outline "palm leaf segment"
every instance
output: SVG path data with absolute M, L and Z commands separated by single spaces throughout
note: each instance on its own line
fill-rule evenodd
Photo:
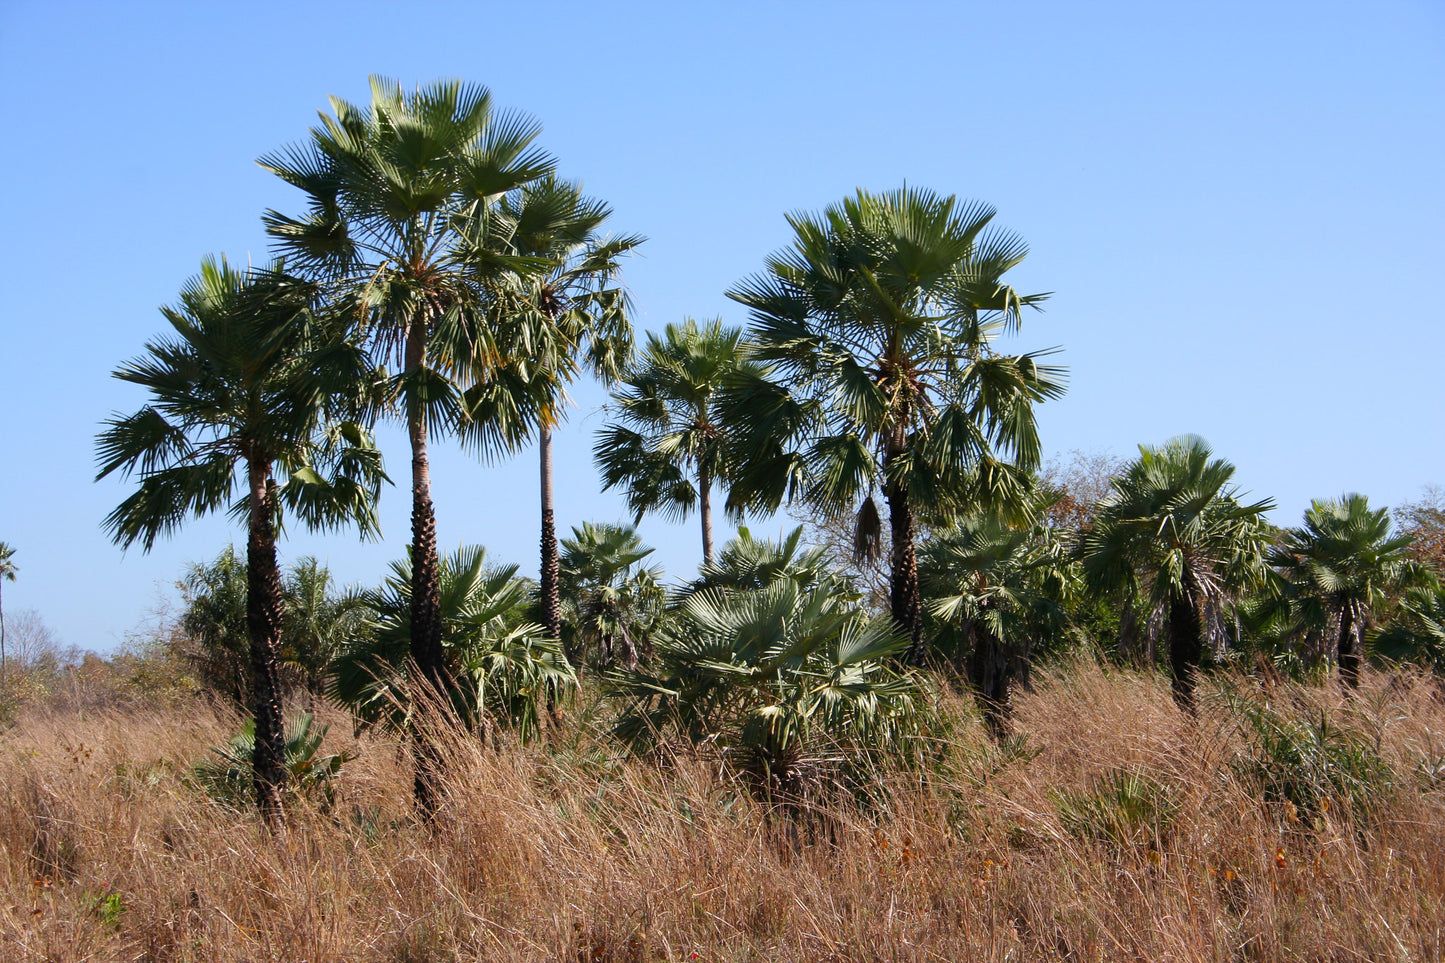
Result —
M 992 347 L 999 335 L 1017 330 L 1024 307 L 1037 307 L 1047 295 L 1020 295 L 1000 278 L 1023 260 L 1028 248 L 1016 236 L 989 228 L 995 210 L 912 188 L 881 195 L 862 192 L 821 214 L 789 216 L 796 236 L 792 247 L 767 259 L 766 270 L 728 293 L 751 309 L 758 361 L 771 365 L 778 380 L 741 383 L 730 395 L 733 411 L 756 429 L 741 498 L 772 510 L 792 491 L 833 512 L 850 508 L 860 494 L 888 480 L 906 489 L 915 507 L 928 508 L 1018 486 L 1011 464 L 1027 467 L 1037 464 L 1039 449 L 1032 404 L 1063 393 L 1063 370 L 1040 361 L 1049 351 L 1005 356 Z
M 662 616 L 666 595 L 660 583 L 661 569 L 640 564 L 655 550 L 645 545 L 631 526 L 585 523 L 573 529 L 572 538 L 562 540 L 559 568 L 563 615 L 563 637 L 574 664 L 579 663 L 590 647 L 599 666 L 606 669 L 618 658 L 628 665 L 636 665 L 641 653 L 647 649 L 652 629 Z
M 576 682 L 557 642 L 547 638 L 541 627 L 526 620 L 530 584 L 516 577 L 516 565 L 488 566 L 484 548 L 470 545 L 442 558 L 439 566 L 443 648 L 454 678 L 461 682 L 453 694 L 460 717 L 482 727 L 495 720 L 510 724 L 524 740 L 540 732 L 539 705 L 544 705 L 547 684 L 567 686 Z M 345 646 L 332 665 L 327 694 L 366 720 L 404 727 L 410 707 L 408 691 L 411 632 L 411 564 L 398 560 L 382 587 L 364 597 L 371 614 L 360 635 Z
M 123 547 L 139 542 L 146 551 L 192 516 L 227 508 L 239 519 L 248 511 L 245 483 L 237 499 L 238 467 L 255 460 L 277 474 L 276 523 L 282 506 L 311 527 L 329 527 L 355 521 L 366 535 L 378 531 L 373 506 L 383 479 L 380 458 L 364 425 L 368 389 L 375 380 L 363 354 L 347 339 L 336 319 L 316 310 L 314 288 L 285 274 L 279 264 L 268 270 L 241 271 L 220 260 L 205 260 L 200 274 L 182 289 L 179 306 L 162 308 L 172 335 L 147 344 L 146 354 L 120 367 L 114 376 L 149 390 L 151 402 L 132 414 L 110 418 L 97 440 L 98 476 L 139 474 L 139 488 L 106 518 L 105 527 Z

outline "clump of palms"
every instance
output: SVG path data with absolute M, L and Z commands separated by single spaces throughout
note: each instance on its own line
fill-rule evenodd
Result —
M 1080 549 L 1085 575 L 1094 591 L 1111 593 L 1128 607 L 1142 604 L 1151 641 L 1161 630 L 1167 633 L 1175 699 L 1184 709 L 1193 712 L 1195 680 L 1206 642 L 1222 647 L 1226 638 L 1226 618 L 1234 612 L 1242 592 L 1265 578 L 1264 555 L 1269 543 L 1269 530 L 1262 515 L 1274 506 L 1272 500 L 1243 504 L 1233 483 L 1234 465 L 1214 457 L 1211 448 L 1199 437 L 1183 436 L 1158 447 L 1141 446 L 1139 455 L 1112 484 L 1113 491 L 1098 508 L 1092 528 L 1083 534 Z
M 747 591 L 703 590 L 689 597 L 653 639 L 653 656 L 642 668 L 610 674 L 609 689 L 626 702 L 616 732 L 637 750 L 677 742 L 719 750 L 732 766 L 751 775 L 760 789 L 793 797 L 819 788 L 832 775 L 866 772 L 871 754 L 907 753 L 910 737 L 920 733 L 925 703 L 912 674 L 895 668 L 894 658 L 906 649 L 909 640 L 886 619 L 869 619 L 830 585 L 803 587 L 784 577 L 761 589 Z
M 990 227 L 995 209 L 910 187 L 884 194 L 860 192 L 820 213 L 789 216 L 795 237 L 790 247 L 767 258 L 765 270 L 728 293 L 750 309 L 756 360 L 772 369 L 769 378 L 740 378 L 730 392 L 730 418 L 749 429 L 733 503 L 770 509 L 797 495 L 833 516 L 857 510 L 861 549 L 871 551 L 881 520 L 872 494 L 880 491 L 887 503 L 891 543 L 890 609 L 895 622 L 911 639 L 910 660 L 920 662 L 925 649 L 915 543 L 919 513 L 970 511 L 1021 492 L 1023 476 L 1040 458 L 1033 405 L 1063 392 L 1063 370 L 1043 363 L 1041 353 L 1003 354 L 995 348 L 998 336 L 1018 330 L 1024 308 L 1039 306 L 1045 295 L 1019 295 L 1002 277 L 1023 260 L 1028 248 L 1018 237 Z
M 439 570 L 443 656 L 454 685 L 449 694 L 451 712 L 486 735 L 497 722 L 512 728 L 523 741 L 535 737 L 541 729 L 540 707 L 545 707 L 548 689 L 575 685 L 575 677 L 556 640 L 549 638 L 541 626 L 526 620 L 531 585 L 516 576 L 516 565 L 489 566 L 484 548 L 468 545 L 442 558 Z M 398 560 L 381 588 L 365 597 L 372 612 L 364 631 L 342 649 L 330 667 L 329 695 L 365 721 L 404 729 L 416 706 L 415 663 L 411 661 L 410 562 Z
M 714 562 L 712 503 L 714 485 L 731 485 L 736 470 L 729 454 L 732 430 L 723 409 L 723 389 L 732 378 L 761 376 L 764 369 L 750 359 L 751 349 L 740 328 L 726 327 L 719 318 L 702 324 L 689 317 L 680 324 L 668 324 L 661 336 L 650 332 L 643 353 L 612 396 L 612 406 L 621 419 L 600 431 L 594 450 L 604 481 L 604 491 L 616 487 L 624 490 L 636 524 L 646 512 L 659 511 L 680 520 L 696 510 L 700 518 L 704 567 Z M 740 506 L 729 500 L 730 514 L 741 518 Z
M 138 489 L 105 518 L 106 531 L 123 547 L 138 543 L 148 552 L 158 537 L 172 533 L 189 517 L 224 510 L 247 522 L 246 620 L 249 639 L 250 693 L 256 726 L 255 785 L 261 809 L 273 822 L 282 819 L 281 792 L 285 779 L 277 653 L 282 621 L 282 584 L 276 557 L 276 531 L 283 507 L 311 528 L 356 524 L 363 535 L 377 532 L 373 506 L 383 479 L 378 455 L 361 421 L 373 381 L 371 368 L 339 317 L 317 308 L 315 288 L 286 275 L 279 265 L 267 270 L 240 270 L 208 258 L 198 276 L 183 288 L 179 307 L 161 309 L 172 330 L 168 337 L 149 343 L 145 354 L 114 371 L 115 377 L 148 390 L 150 402 L 132 414 L 113 416 L 97 439 L 98 477 L 139 475 Z M 246 494 L 234 502 L 238 486 Z
M 330 726 L 316 723 L 312 713 L 303 712 L 289 719 L 284 730 L 283 764 L 287 772 L 290 789 L 328 810 L 335 804 L 335 781 L 346 764 L 357 757 L 352 749 L 327 755 L 320 751 Z M 215 757 L 198 763 L 192 771 L 197 784 L 215 800 L 239 810 L 255 799 L 248 791 L 249 774 L 252 769 L 256 745 L 254 721 L 248 721 L 240 733 L 233 737 L 224 748 L 211 750 Z
M 573 530 L 572 537 L 563 541 L 559 568 L 563 602 L 563 636 L 569 661 L 574 665 L 582 665 L 590 649 L 595 665 L 604 671 L 620 660 L 625 666 L 635 666 L 648 647 L 651 633 L 662 617 L 667 595 L 660 583 L 661 569 L 640 564 L 655 550 L 643 543 L 632 526 L 585 522 Z

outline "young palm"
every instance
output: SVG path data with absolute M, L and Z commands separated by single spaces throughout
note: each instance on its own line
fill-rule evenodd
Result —
M 989 731 L 997 738 L 1006 734 L 1011 710 L 1011 687 L 1015 679 L 1027 686 L 1035 641 L 1062 636 L 1067 623 L 1065 604 L 1077 577 L 1069 564 L 1063 540 L 1044 523 L 1024 528 L 1011 527 L 997 516 L 963 517 L 925 542 L 920 556 L 920 581 L 933 615 L 948 626 L 957 626 L 967 653 L 965 668 L 975 690 Z
M 1222 641 L 1225 617 L 1237 603 L 1241 591 L 1263 579 L 1270 530 L 1261 516 L 1274 506 L 1270 499 L 1247 505 L 1239 501 L 1239 490 L 1230 483 L 1236 469 L 1228 461 L 1213 458 L 1211 448 L 1200 438 L 1185 435 L 1157 448 L 1141 446 L 1139 455 L 1112 484 L 1113 491 L 1098 508 L 1093 527 L 1083 535 L 1080 548 L 1086 579 L 1096 591 L 1119 592 L 1129 603 L 1143 599 L 1153 626 L 1167 625 L 1174 695 L 1179 705 L 1192 713 L 1195 677 L 1206 639 Z
M 485 315 L 496 294 L 537 265 L 498 251 L 497 205 L 501 197 L 552 171 L 552 158 L 532 145 L 541 128 L 523 117 L 494 111 L 489 90 L 448 80 L 407 93 L 394 81 L 372 76 L 370 107 L 359 107 L 332 97 L 333 115 L 311 130 L 310 143 L 261 158 L 259 164 L 305 192 L 309 211 L 297 219 L 270 210 L 264 220 L 279 249 L 326 284 L 334 297 L 357 312 L 376 358 L 391 367 L 390 386 L 408 431 L 411 454 L 412 506 L 412 655 L 427 683 L 443 694 L 452 687 L 442 647 L 436 519 L 431 494 L 428 447 L 432 433 L 456 429 L 468 419 L 467 385 L 486 381 L 498 351 Z M 432 811 L 437 761 L 426 740 L 417 740 L 416 796 L 423 813 Z M 526 437 L 528 426 L 513 422 L 500 429 L 511 438 Z
M 14 583 L 18 569 L 13 560 L 15 549 L 4 542 L 0 540 L 0 588 L 3 588 L 3 581 L 10 581 Z M 8 692 L 6 672 L 5 631 L 3 608 L 3 598 L 0 598 L 0 703 Z
M 492 721 L 508 722 L 524 741 L 540 730 L 539 706 L 545 704 L 544 692 L 576 681 L 556 639 L 545 636 L 541 627 L 526 620 L 529 585 L 516 576 L 517 566 L 490 566 L 481 546 L 465 546 L 439 560 L 443 647 L 450 675 L 460 683 L 448 695 L 455 713 L 484 732 Z M 411 568 L 408 561 L 398 561 L 381 589 L 362 598 L 369 615 L 365 629 L 344 644 L 329 668 L 329 694 L 363 720 L 404 728 L 412 706 L 409 689 Z
M 681 520 L 697 508 L 701 521 L 704 567 L 714 564 L 712 497 L 714 483 L 730 483 L 732 474 L 726 451 L 731 439 L 722 409 L 723 389 L 731 378 L 762 376 L 764 369 L 749 359 L 750 349 L 741 329 L 724 327 L 720 319 L 700 324 L 689 317 L 681 324 L 669 324 L 661 337 L 650 333 L 641 358 L 612 397 L 622 420 L 602 428 L 593 451 L 603 473 L 604 490 L 623 487 L 636 524 L 647 511 L 659 510 Z
M 793 245 L 767 259 L 765 272 L 744 282 L 728 294 L 751 309 L 757 360 L 773 366 L 779 380 L 743 379 L 730 396 L 731 418 L 748 426 L 752 439 L 736 500 L 770 509 L 797 492 L 830 515 L 858 509 L 863 529 L 880 525 L 871 493 L 880 488 L 888 506 L 891 541 L 890 606 L 894 620 L 911 639 L 909 658 L 917 663 L 924 655 L 915 543 L 916 520 L 919 512 L 971 510 L 982 500 L 1016 493 L 1022 472 L 1035 466 L 1040 455 L 1032 405 L 1063 393 L 1062 369 L 1040 363 L 1040 353 L 1005 355 L 993 349 L 997 336 L 1017 330 L 1024 307 L 1037 306 L 1046 295 L 1020 295 L 1001 278 L 1025 258 L 1026 244 L 1007 232 L 986 230 L 996 212 L 986 205 L 960 206 L 955 198 L 906 187 L 888 194 L 859 193 L 817 215 L 792 215 Z
M 472 428 L 480 432 L 480 442 L 495 448 L 510 448 L 512 439 L 496 426 L 535 420 L 539 444 L 542 516 L 540 590 L 543 625 L 554 638 L 560 638 L 561 624 L 553 468 L 553 431 L 566 415 L 566 386 L 584 370 L 608 385 L 617 378 L 631 357 L 633 341 L 629 299 L 618 283 L 622 258 L 644 241 L 640 236 L 606 237 L 600 232 L 611 212 L 606 204 L 583 195 L 580 186 L 549 175 L 505 196 L 501 202 L 498 223 L 507 235 L 497 245 L 550 265 L 544 273 L 534 274 L 497 306 L 513 344 L 504 353 L 508 362 L 491 382 L 473 413 Z M 535 417 L 519 418 L 515 413 L 528 408 L 536 409 Z
M 618 656 L 628 666 L 636 666 L 641 650 L 645 650 L 650 631 L 661 616 L 666 596 L 659 582 L 661 569 L 642 567 L 641 562 L 655 550 L 643 544 L 634 529 L 628 526 L 586 523 L 574 528 L 572 538 L 563 540 L 559 569 L 565 609 L 564 628 L 568 657 L 573 665 L 580 664 L 589 645 L 595 649 L 597 665 L 609 669 Z
M 1357 687 L 1365 633 L 1388 594 L 1400 590 L 1415 569 L 1409 562 L 1410 536 L 1392 531 L 1388 509 L 1371 510 L 1366 496 L 1350 493 L 1337 500 L 1315 500 L 1305 513 L 1303 527 L 1286 529 L 1267 559 L 1283 579 L 1280 600 L 1297 637 L 1303 637 L 1308 647 L 1338 662 L 1342 681 L 1349 687 Z
M 151 549 L 157 537 L 173 532 L 189 517 L 226 509 L 248 526 L 246 620 L 250 638 L 251 697 L 256 726 L 255 785 L 259 805 L 268 818 L 279 821 L 285 773 L 277 658 L 282 612 L 281 576 L 276 561 L 276 533 L 283 506 L 310 527 L 331 527 L 354 521 L 365 536 L 377 532 L 373 505 L 384 476 L 368 435 L 352 417 L 363 407 L 371 372 L 363 354 L 312 308 L 312 289 L 276 272 L 247 272 L 207 259 L 199 275 L 181 291 L 179 307 L 161 309 L 172 329 L 169 337 L 151 342 L 142 356 L 118 368 L 114 376 L 147 389 L 151 401 L 133 414 L 111 418 L 97 440 L 98 477 L 139 474 L 139 488 L 106 517 L 105 527 L 118 544 Z M 245 495 L 233 502 L 239 486 Z

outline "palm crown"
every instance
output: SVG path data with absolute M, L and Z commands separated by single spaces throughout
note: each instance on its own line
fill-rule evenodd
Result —
M 1023 308 L 1038 305 L 1046 295 L 1019 295 L 1001 276 L 1022 261 L 1028 248 L 1012 234 L 988 228 L 996 212 L 985 204 L 959 205 L 955 198 L 906 187 L 887 194 L 860 193 L 816 215 L 790 215 L 794 245 L 768 258 L 765 271 L 728 293 L 751 309 L 757 359 L 772 366 L 779 382 L 758 379 L 740 384 L 731 395 L 735 412 L 746 414 L 757 439 L 739 490 L 743 499 L 770 509 L 791 493 L 799 493 L 829 513 L 842 513 L 879 486 L 889 501 L 893 541 L 892 607 L 895 619 L 912 633 L 914 658 L 921 656 L 921 624 L 913 535 L 914 512 L 957 510 L 975 504 L 981 495 L 1017 491 L 1020 471 L 1036 464 L 1040 452 L 1032 404 L 1063 393 L 1062 369 L 1041 363 L 1041 353 L 1004 355 L 992 347 L 998 335 L 1018 329 Z M 867 503 L 862 517 L 877 519 Z
M 612 397 L 621 420 L 607 425 L 600 433 L 593 452 L 602 470 L 605 490 L 618 486 L 626 489 L 628 506 L 637 522 L 645 512 L 659 510 L 679 519 L 697 508 L 702 516 L 704 565 L 712 564 L 711 492 L 714 482 L 730 482 L 734 473 L 727 453 L 731 431 L 722 408 L 723 390 L 731 378 L 761 376 L 765 370 L 750 359 L 750 348 L 741 329 L 724 326 L 719 318 L 700 324 L 689 317 L 680 324 L 668 324 L 661 336 L 650 332 L 642 355 Z

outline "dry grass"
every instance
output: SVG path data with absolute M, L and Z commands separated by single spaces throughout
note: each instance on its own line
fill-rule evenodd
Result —
M 1372 678 L 1361 700 L 1348 705 L 1330 690 L 1279 689 L 1268 697 L 1302 719 L 1314 712 L 1364 735 L 1394 773 L 1370 805 L 1356 810 L 1340 799 L 1314 815 L 1269 801 L 1230 762 L 1246 743 L 1228 708 L 1214 699 L 1194 724 L 1178 715 L 1161 680 L 1082 664 L 1045 678 L 1017 706 L 1026 746 L 993 747 L 971 723 L 959 727 L 939 775 L 895 774 L 887 812 L 848 810 L 802 823 L 769 811 L 697 759 L 668 766 L 618 761 L 601 738 L 579 733 L 565 749 L 483 749 L 458 740 L 447 805 L 432 828 L 411 819 L 407 760 L 396 742 L 366 736 L 343 778 L 334 812 L 299 809 L 286 836 L 270 838 L 251 819 L 213 804 L 184 779 L 189 766 L 226 738 L 237 720 L 198 710 L 27 717 L 0 740 L 0 960 L 310 961 L 591 960 L 1433 960 L 1445 957 L 1445 781 L 1445 706 L 1429 680 Z M 1125 772 L 1160 805 L 1138 819 L 1107 800 L 1103 787 Z M 336 718 L 331 750 L 350 743 L 347 721 Z

